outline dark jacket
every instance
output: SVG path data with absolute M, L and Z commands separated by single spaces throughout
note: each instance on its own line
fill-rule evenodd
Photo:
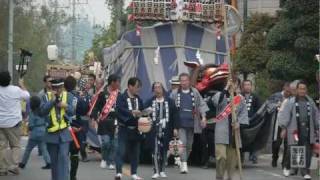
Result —
M 116 114 L 114 109 L 116 105 L 116 102 L 107 117 L 101 121 L 98 122 L 98 134 L 101 135 L 107 135 L 112 136 L 114 135 L 116 126 L 115 127 Z M 98 97 L 97 101 L 93 109 L 91 116 L 92 119 L 93 117 L 96 121 L 98 118 L 100 113 L 102 112 L 107 100 L 109 97 L 109 93 L 106 87 L 105 90 L 100 93 Z M 119 92 L 118 97 L 120 94 Z
M 75 117 L 72 119 L 71 126 L 74 127 L 81 128 L 82 130 L 82 132 L 86 133 L 88 130 L 88 122 L 89 118 L 86 116 L 89 110 L 89 106 L 90 100 L 91 98 L 89 94 L 87 93 L 82 96 L 77 92 L 76 91 L 72 91 L 71 94 L 73 94 L 73 104 L 75 113 Z
M 127 100 L 129 97 L 127 91 L 127 89 L 125 92 L 120 95 L 117 99 L 116 108 L 116 116 L 120 127 L 121 126 L 132 126 L 137 127 L 138 125 L 138 120 L 139 118 L 133 116 L 132 112 L 129 109 Z M 140 97 L 138 96 L 135 97 L 138 98 L 139 109 L 141 112 L 144 108 L 143 107 L 143 103 Z

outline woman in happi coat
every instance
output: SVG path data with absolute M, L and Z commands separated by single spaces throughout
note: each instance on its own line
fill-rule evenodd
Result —
M 155 95 L 146 102 L 144 107 L 149 108 L 147 109 L 152 109 L 151 120 L 152 118 L 152 127 L 151 131 L 148 135 L 148 141 L 151 145 L 152 149 L 152 156 L 154 168 L 154 174 L 152 177 L 153 179 L 162 178 L 166 178 L 167 176 L 165 173 L 165 166 L 167 158 L 167 153 L 169 145 L 169 141 L 170 141 L 173 135 L 173 131 L 175 124 L 175 118 L 177 113 L 177 109 L 173 100 L 166 95 L 163 85 L 159 82 L 155 82 L 152 86 L 152 91 Z

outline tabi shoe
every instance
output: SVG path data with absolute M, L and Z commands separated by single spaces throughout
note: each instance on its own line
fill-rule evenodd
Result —
M 285 177 L 289 177 L 290 173 L 290 170 L 285 168 L 283 170 L 283 174 Z
M 102 160 L 101 159 L 100 168 L 104 169 L 108 167 L 107 166 L 106 161 Z

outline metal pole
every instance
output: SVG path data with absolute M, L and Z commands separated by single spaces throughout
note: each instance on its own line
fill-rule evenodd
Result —
M 11 75 L 11 76 L 13 80 L 13 32 L 14 14 L 14 0 L 8 0 L 9 6 L 9 13 L 8 30 L 8 70 Z
M 75 11 L 75 7 L 76 3 L 75 0 L 72 0 L 72 12 L 73 10 L 72 17 L 72 60 L 75 61 L 76 61 L 76 57 L 75 42 L 75 26 L 76 22 Z

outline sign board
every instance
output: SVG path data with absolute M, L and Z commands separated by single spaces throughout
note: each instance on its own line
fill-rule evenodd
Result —
M 67 77 L 68 76 L 68 72 L 66 70 L 60 69 L 50 69 L 52 70 L 48 70 L 49 75 L 54 78 L 59 78 L 57 79 L 61 78 L 62 79 Z
M 170 21 L 175 21 L 179 20 L 186 21 L 196 21 L 200 22 L 213 23 L 216 21 L 223 21 L 223 16 L 224 1 L 220 0 L 201 0 L 203 1 L 197 0 L 132 0 L 130 7 L 132 9 L 132 13 L 130 15 L 131 19 L 136 20 L 147 20 Z
M 305 168 L 306 166 L 306 150 L 305 146 L 291 146 L 290 149 L 290 162 L 291 168 Z

